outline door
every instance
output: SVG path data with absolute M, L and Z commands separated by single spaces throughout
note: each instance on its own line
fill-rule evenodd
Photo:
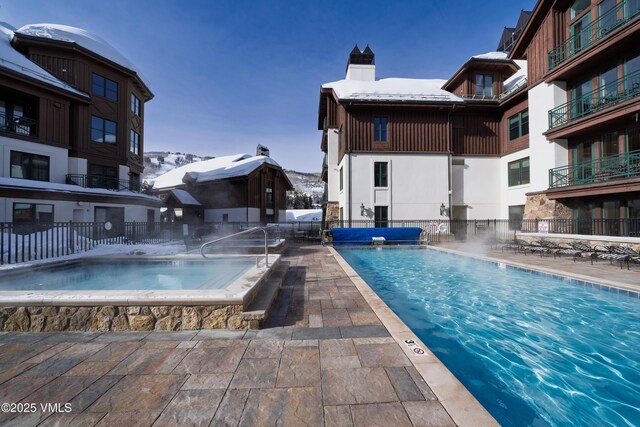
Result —
M 388 206 L 374 206 L 374 220 L 376 228 L 388 228 Z

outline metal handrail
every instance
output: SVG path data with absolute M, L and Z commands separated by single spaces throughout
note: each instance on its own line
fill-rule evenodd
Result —
M 204 252 L 204 248 L 207 246 L 226 239 L 240 235 L 246 234 L 250 234 L 261 230 L 264 234 L 265 261 L 265 266 L 269 268 L 268 253 L 268 234 L 265 227 L 252 227 L 252 228 L 245 230 L 226 236 L 212 240 L 201 245 L 200 252 L 204 259 L 208 259 Z
M 549 169 L 549 188 L 556 188 L 574 185 L 578 185 L 604 181 L 616 178 L 626 178 L 640 176 L 640 149 L 622 154 L 613 155 L 590 161 L 580 162 L 565 166 Z

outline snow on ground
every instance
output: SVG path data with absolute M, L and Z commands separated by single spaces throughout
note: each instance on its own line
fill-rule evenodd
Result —
M 20 268 L 34 267 L 64 261 L 77 260 L 86 258 L 119 255 L 142 255 L 155 256 L 178 255 L 185 255 L 187 252 L 184 242 L 178 241 L 161 244 L 155 244 L 151 245 L 147 244 L 131 245 L 118 244 L 112 245 L 99 245 L 90 250 L 83 252 L 60 257 L 18 263 L 16 264 L 5 264 L 0 266 L 0 272 Z
M 322 221 L 322 209 L 293 209 L 286 211 L 286 221 Z

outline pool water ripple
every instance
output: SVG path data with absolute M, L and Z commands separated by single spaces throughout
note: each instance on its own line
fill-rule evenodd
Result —
M 640 299 L 579 285 L 558 277 L 538 274 L 432 250 L 399 249 L 376 251 L 365 249 L 346 249 L 339 252 L 357 272 L 467 387 L 501 424 L 508 426 L 576 425 L 585 426 L 640 426 L 640 335 L 637 330 L 640 320 Z

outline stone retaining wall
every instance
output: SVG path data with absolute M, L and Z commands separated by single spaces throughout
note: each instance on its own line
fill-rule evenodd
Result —
M 88 307 L 0 307 L 0 331 L 44 332 L 65 331 L 162 331 L 208 329 L 241 329 L 258 327 L 257 322 L 246 319 L 242 316 L 242 305 L 217 305 L 215 306 L 110 306 Z

